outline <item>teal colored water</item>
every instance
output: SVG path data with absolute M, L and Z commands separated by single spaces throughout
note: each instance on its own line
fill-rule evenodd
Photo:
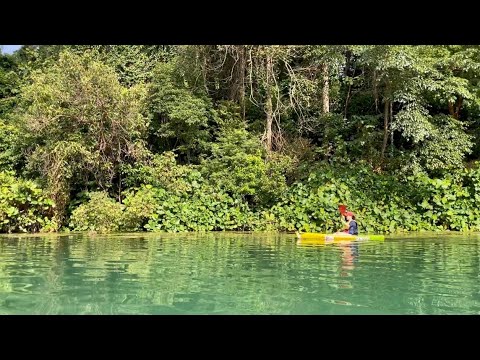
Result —
M 70 235 L 37 237 L 27 236 L 0 237 L 0 314 L 480 314 L 480 235 L 431 235 L 404 237 L 387 237 L 384 242 L 370 242 L 321 246 L 302 246 L 297 244 L 295 235 L 241 234 L 216 233 L 184 235 L 132 235 L 104 236 Z

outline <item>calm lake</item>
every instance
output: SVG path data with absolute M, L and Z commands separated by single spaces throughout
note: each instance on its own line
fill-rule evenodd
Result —
M 263 234 L 206 233 L 181 235 L 153 234 L 90 235 L 0 236 L 0 314 L 480 314 L 480 235 L 438 234 L 390 236 L 383 242 L 369 242 L 307 246 L 297 244 L 295 235 Z

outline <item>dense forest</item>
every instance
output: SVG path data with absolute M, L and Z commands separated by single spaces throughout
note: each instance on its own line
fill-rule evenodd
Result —
M 480 170 L 477 164 L 480 156 L 480 46 L 382 45 L 355 46 L 167 45 L 61 45 L 26 45 L 10 55 L 0 53 L 0 232 L 95 231 L 196 231 L 229 230 L 306 231 L 329 232 L 339 229 L 338 204 L 343 203 L 356 214 L 361 232 L 384 232 L 435 230 L 480 231 Z

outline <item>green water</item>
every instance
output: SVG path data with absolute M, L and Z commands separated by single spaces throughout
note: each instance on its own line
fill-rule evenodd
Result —
M 294 236 L 259 234 L 249 235 L 227 234 L 179 235 L 128 235 L 90 237 L 86 235 L 34 237 L 0 237 L 0 314 L 480 314 L 480 235 L 429 235 L 421 237 L 391 237 L 382 242 L 367 242 L 344 246 L 333 244 L 325 246 L 299 246 Z

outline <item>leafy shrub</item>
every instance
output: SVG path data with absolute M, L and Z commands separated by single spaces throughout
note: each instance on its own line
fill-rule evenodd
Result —
M 57 226 L 52 220 L 52 211 L 54 207 L 53 201 L 47 197 L 43 190 L 37 186 L 34 182 L 15 178 L 12 172 L 0 172 L 0 232 L 36 232 L 42 230 L 49 231 L 56 230 Z
M 86 203 L 81 205 L 73 211 L 70 221 L 70 226 L 73 230 L 80 231 L 86 231 L 86 230 L 102 232 L 107 232 L 118 231 L 121 225 L 123 205 L 110 198 L 106 192 L 93 192 L 89 194 L 90 200 Z

